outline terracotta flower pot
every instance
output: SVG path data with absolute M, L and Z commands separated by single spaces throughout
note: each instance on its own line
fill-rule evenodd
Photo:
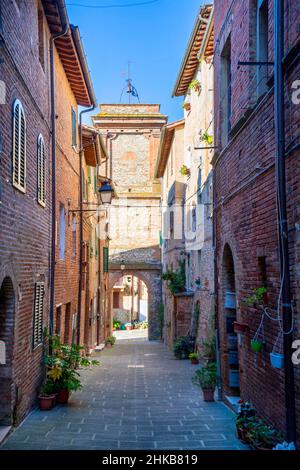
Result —
M 198 364 L 199 364 L 199 360 L 197 359 L 191 359 L 191 363 L 195 365 Z
M 213 402 L 214 400 L 214 389 L 202 389 L 203 395 L 203 397 L 204 401 L 209 402 Z
M 53 395 L 49 395 L 45 396 L 40 395 L 38 398 L 39 400 L 39 406 L 40 410 L 44 410 L 43 411 L 52 409 L 55 405 L 56 398 L 54 394 Z
M 241 442 L 245 443 L 249 443 L 249 439 L 247 433 L 247 431 L 245 429 L 241 428 L 237 428 L 237 436 L 240 441 L 241 439 Z
M 57 403 L 62 404 L 67 404 L 70 396 L 70 391 L 66 389 L 63 389 L 59 391 L 57 397 Z
M 107 348 L 111 348 L 114 346 L 110 343 L 107 343 L 106 346 Z

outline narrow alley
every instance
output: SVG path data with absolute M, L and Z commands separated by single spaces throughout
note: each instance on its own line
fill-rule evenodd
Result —
M 66 449 L 70 450 L 123 449 L 197 449 L 201 450 L 224 449 L 232 450 L 247 449 L 236 437 L 233 413 L 221 402 L 207 403 L 202 401 L 201 391 L 190 383 L 195 368 L 187 361 L 177 361 L 161 342 L 147 342 L 147 330 L 142 331 L 118 332 L 118 340 L 113 348 L 96 354 L 101 362 L 101 366 L 83 372 L 84 389 L 73 394 L 68 406 L 61 405 L 46 413 L 35 409 L 23 423 L 9 438 L 3 446 L 4 450 L 30 449 L 39 450 Z

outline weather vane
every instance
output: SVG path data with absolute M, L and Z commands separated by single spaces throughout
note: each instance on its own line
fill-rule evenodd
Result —
M 130 105 L 131 103 L 131 97 L 133 97 L 137 98 L 137 99 L 140 104 L 140 101 L 137 89 L 132 85 L 132 80 L 130 77 L 130 61 L 128 61 L 128 77 L 126 80 L 126 86 L 123 88 L 120 99 L 120 103 L 121 103 L 123 95 L 126 89 L 126 93 L 128 94 L 128 101 Z

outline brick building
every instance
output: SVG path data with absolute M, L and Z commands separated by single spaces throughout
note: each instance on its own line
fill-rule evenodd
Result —
M 157 318 L 159 306 L 161 299 L 161 256 L 159 242 L 160 220 L 160 183 L 154 178 L 154 170 L 161 129 L 167 118 L 161 113 L 159 105 L 139 104 L 101 104 L 99 113 L 92 118 L 94 127 L 99 130 L 106 143 L 109 159 L 109 175 L 115 183 L 118 198 L 110 209 L 110 301 L 112 310 L 112 293 L 113 287 L 123 274 L 135 276 L 145 282 L 149 293 L 149 338 L 157 338 Z M 121 260 L 125 263 L 125 272 L 121 272 Z
M 0 425 L 10 425 L 21 420 L 32 404 L 36 390 L 40 383 L 42 348 L 41 344 L 43 323 L 47 324 L 46 318 L 48 307 L 51 206 L 50 177 L 51 160 L 50 133 L 50 91 L 48 53 L 48 46 L 50 33 L 41 3 L 34 1 L 9 1 L 1 2 L 0 17 L 0 83 L 1 87 L 0 108 L 0 244 L 0 339 L 5 345 L 4 363 L 0 363 Z
M 274 69 L 274 1 L 254 1 L 247 2 L 215 1 L 215 53 L 214 57 L 215 143 L 217 147 L 213 160 L 215 179 L 215 218 L 217 253 L 218 310 L 223 393 L 233 403 L 231 396 L 239 396 L 252 402 L 259 414 L 281 430 L 286 427 L 285 384 L 285 368 L 277 369 L 271 366 L 269 353 L 273 351 L 278 337 L 277 347 L 283 346 L 279 323 L 276 319 L 278 306 L 280 302 L 280 260 L 278 242 L 276 199 L 275 158 Z M 284 101 L 286 152 L 285 160 L 286 174 L 291 286 L 295 317 L 294 335 L 297 339 L 299 300 L 299 180 L 300 176 L 298 132 L 300 109 L 292 100 L 293 83 L 299 76 L 299 2 L 286 1 L 284 13 L 284 48 L 285 92 Z M 258 287 L 265 287 L 267 291 L 266 302 L 269 313 L 276 321 L 264 317 L 263 351 L 256 353 L 251 350 L 250 341 L 258 330 L 262 317 L 262 308 L 246 307 L 243 301 Z M 296 382 L 296 404 L 298 427 L 300 418 L 299 397 L 299 369 L 295 366 Z M 237 338 L 232 325 L 234 320 L 246 324 L 246 332 Z M 258 61 L 272 64 L 258 66 L 238 64 L 240 62 Z
M 165 125 L 162 131 L 155 172 L 156 178 L 161 178 L 162 194 L 161 198 L 162 212 L 162 265 L 164 274 L 169 270 L 174 271 L 178 270 L 181 262 L 185 260 L 183 254 L 185 246 L 183 209 L 186 187 L 185 177 L 179 172 L 184 162 L 184 119 L 176 122 Z M 192 298 L 189 295 L 185 300 L 176 296 L 172 295 L 165 281 L 162 286 L 164 310 L 164 326 L 163 337 L 165 342 L 171 347 L 175 338 L 187 334 L 190 327 Z M 178 318 L 177 313 L 177 308 L 178 300 L 180 305 L 186 301 L 189 307 L 185 309 L 185 314 L 182 318 Z
M 80 254 L 80 213 L 71 211 L 79 209 L 80 193 L 80 172 L 84 175 L 83 198 L 88 197 L 85 193 L 94 187 L 94 180 L 87 183 L 89 174 L 85 174 L 80 162 L 80 146 L 78 126 L 78 106 L 91 107 L 96 102 L 79 34 L 78 28 L 71 25 L 68 34 L 57 39 L 55 43 L 56 47 L 54 57 L 55 82 L 56 126 L 56 242 L 55 265 L 55 291 L 54 332 L 60 335 L 64 342 L 69 343 L 76 338 L 75 333 L 75 327 L 80 328 L 79 343 L 88 347 L 90 335 L 88 331 L 90 321 L 86 317 L 87 311 L 84 296 L 81 296 L 81 302 L 80 319 L 78 309 L 78 301 Z M 95 169 L 89 166 L 90 175 Z
M 189 307 L 187 298 L 184 306 L 181 310 L 181 314 L 187 322 L 187 310 L 193 319 L 190 329 L 191 334 L 197 336 L 197 346 L 199 351 L 203 351 L 204 343 L 214 341 L 214 315 L 215 311 L 213 230 L 212 223 L 213 183 L 211 161 L 213 154 L 213 48 L 214 44 L 213 35 L 213 6 L 208 4 L 200 7 L 190 39 L 178 74 L 172 96 L 183 97 L 184 120 L 183 165 L 182 169 L 186 169 L 184 180 L 186 185 L 184 197 L 184 230 L 186 281 L 186 291 L 194 295 L 190 298 Z

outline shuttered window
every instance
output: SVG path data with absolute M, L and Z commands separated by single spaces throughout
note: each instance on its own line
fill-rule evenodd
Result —
M 26 192 L 26 124 L 24 111 L 21 102 L 17 99 L 14 104 L 13 111 L 13 185 L 22 192 Z
M 77 143 L 77 118 L 75 110 L 72 108 L 71 107 L 71 112 L 72 130 L 72 146 L 75 147 L 76 147 Z
M 36 283 L 35 286 L 34 312 L 34 317 L 33 340 L 33 348 L 37 347 L 38 345 L 42 343 L 43 337 L 43 322 L 44 302 L 44 298 L 45 290 L 44 283 Z
M 38 139 L 38 162 L 37 166 L 38 170 L 38 203 L 45 207 L 46 200 L 45 187 L 46 169 L 46 165 L 45 144 L 42 135 L 40 135 Z

